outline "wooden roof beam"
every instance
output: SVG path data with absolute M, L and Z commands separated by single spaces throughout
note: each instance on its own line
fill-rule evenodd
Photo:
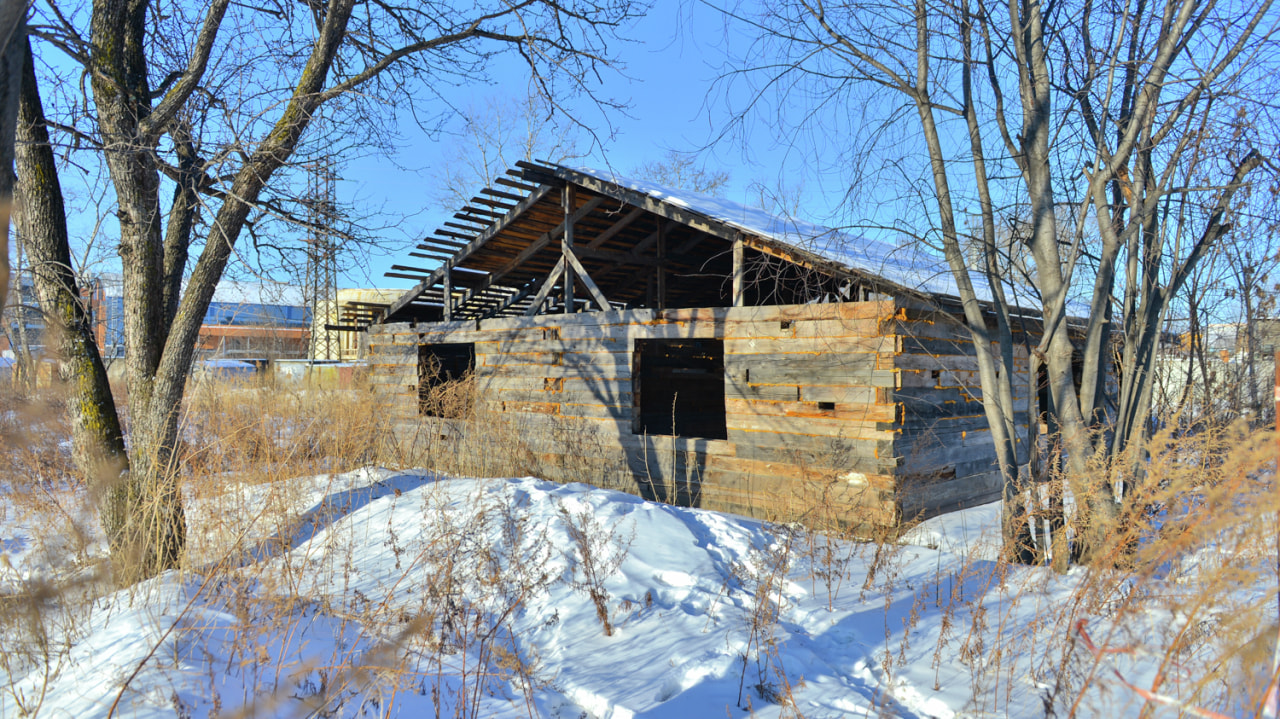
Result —
M 481 194 L 487 195 L 514 202 L 518 202 L 523 199 L 523 196 L 489 188 L 485 188 L 481 190 Z
M 440 229 L 435 229 L 433 234 L 457 239 L 464 241 L 458 245 L 463 246 L 475 238 L 475 233 L 467 235 L 448 230 Z M 435 238 L 426 238 L 430 240 Z
M 529 283 L 485 314 L 484 313 L 483 318 L 493 317 L 526 301 L 533 292 L 533 288 L 538 285 L 535 283 Z
M 535 316 L 546 301 L 550 293 L 554 288 L 555 284 L 564 273 L 567 263 L 563 254 L 558 262 L 542 284 L 532 303 L 524 312 L 525 316 Z
M 396 271 L 407 272 L 413 272 L 420 273 L 425 276 L 432 274 L 433 270 L 411 266 L 396 265 L 392 265 L 391 269 Z
M 487 283 L 483 283 L 476 289 L 482 289 L 498 282 L 505 276 L 521 266 L 536 253 L 544 248 L 561 235 L 568 223 L 575 223 L 590 213 L 606 201 L 605 197 L 594 197 L 577 210 L 568 218 L 527 246 L 514 258 L 501 268 L 491 273 Z M 470 295 L 464 301 L 470 300 Z
M 644 214 L 644 210 L 640 208 L 633 208 L 630 212 L 594 238 L 586 247 L 594 250 L 610 239 L 617 235 L 620 231 L 624 229 L 637 219 Z
M 505 215 L 480 234 L 465 247 L 460 249 L 456 255 L 406 293 L 388 308 L 386 317 L 393 316 L 413 300 L 411 299 L 438 282 L 443 276 L 445 272 L 464 260 L 498 234 L 523 213 L 539 202 L 556 188 L 549 185 L 543 185 L 536 188 Z
M 460 215 L 465 215 L 486 216 L 494 218 L 500 217 L 504 215 L 505 211 L 500 212 L 486 208 L 476 207 L 467 205 L 460 209 Z
M 584 285 L 602 311 L 607 311 L 611 308 L 607 299 L 585 269 L 571 247 L 566 244 L 563 248 L 564 255 L 574 270 L 576 275 L 575 279 Z
M 510 179 L 506 177 L 498 176 L 500 177 L 495 178 L 495 183 L 514 188 L 526 192 L 533 190 L 536 186 Z M 507 172 L 510 174 L 515 174 L 510 171 Z
M 850 279 L 861 282 L 878 290 L 888 290 L 893 294 L 902 294 L 914 297 L 926 296 L 918 290 L 907 288 L 879 277 L 869 276 L 802 249 L 779 244 L 751 235 L 744 235 L 741 240 L 744 247 L 752 249 L 766 255 L 781 259 L 797 266 L 827 274 L 831 276 Z
M 590 175 L 561 167 L 551 168 L 519 160 L 516 164 L 530 176 L 548 176 L 577 184 L 595 193 L 605 195 L 730 242 L 735 239 L 739 231 L 724 223 L 656 199 L 645 193 L 600 180 Z
M 465 247 L 467 243 L 454 240 L 447 240 L 435 238 L 423 238 L 418 246 L 419 249 L 429 249 L 422 245 L 428 245 L 440 247 L 457 248 Z
M 497 200 L 479 196 L 475 196 L 470 199 L 470 202 L 484 205 L 501 209 L 504 212 L 514 206 L 514 203 L 502 200 Z
M 593 249 L 586 247 L 575 250 L 580 257 L 608 261 L 612 262 L 616 265 L 624 265 L 654 267 L 660 266 L 663 262 L 655 257 L 638 255 L 634 252 L 630 253 Z M 607 272 L 613 270 L 611 268 L 604 271 Z

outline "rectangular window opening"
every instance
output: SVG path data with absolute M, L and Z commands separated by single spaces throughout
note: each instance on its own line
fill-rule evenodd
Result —
M 463 419 L 470 416 L 474 400 L 474 384 L 472 380 L 475 363 L 474 343 L 421 344 L 418 349 L 418 407 L 420 415 L 452 419 Z
M 818 404 L 818 409 L 821 411 L 834 411 L 836 407 L 835 406 L 835 402 L 827 402 L 820 401 Z
M 650 340 L 637 339 L 633 356 L 633 399 L 635 410 L 633 428 L 637 434 L 668 435 L 711 439 L 727 439 L 725 408 L 723 341 L 710 339 Z

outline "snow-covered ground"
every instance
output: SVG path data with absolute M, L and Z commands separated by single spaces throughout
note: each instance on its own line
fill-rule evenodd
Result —
M 1214 635 L 1198 615 L 1195 636 L 1151 598 L 1187 590 L 1173 578 L 1112 583 L 1121 591 L 1096 600 L 1097 574 L 1079 568 L 1066 575 L 997 563 L 999 507 L 992 505 L 927 521 L 898 544 L 851 543 L 715 512 L 651 503 L 620 493 L 535 479 L 468 479 L 368 468 L 347 474 L 231 488 L 189 501 L 191 569 L 53 612 L 51 597 L 39 622 L 70 644 L 41 645 L 28 635 L 7 637 L 0 683 L 0 715 L 66 717 L 358 716 L 593 717 L 839 716 L 935 717 L 1138 716 L 1144 701 L 1119 678 L 1150 688 L 1161 670 L 1160 692 L 1248 716 L 1250 665 L 1208 668 L 1193 661 Z M 11 502 L 0 505 L 0 595 L 27 592 L 54 566 L 64 577 L 103 552 L 99 539 L 80 540 L 73 546 L 47 542 L 36 517 Z M 1244 581 L 1224 606 L 1275 605 L 1275 573 L 1263 582 Z M 1172 634 L 1186 643 L 1172 662 L 1156 648 Z M 607 636 L 596 605 L 602 606 L 613 629 Z M 1091 654 L 1076 626 L 1101 650 Z M 1154 716 L 1176 716 L 1176 709 L 1158 708 Z

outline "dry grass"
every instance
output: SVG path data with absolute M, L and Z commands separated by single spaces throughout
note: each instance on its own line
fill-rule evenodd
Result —
M 506 686 L 521 687 L 527 703 L 540 683 L 536 660 L 516 648 L 511 620 L 554 581 L 571 581 L 549 571 L 549 561 L 563 559 L 506 497 L 478 492 L 462 510 L 433 491 L 417 492 L 421 522 L 409 537 L 385 527 L 397 570 L 429 568 L 425 586 L 402 586 L 403 579 L 378 585 L 379 595 L 360 583 L 361 566 L 338 527 L 362 497 L 330 482 L 335 475 L 371 465 L 395 467 L 433 466 L 440 470 L 482 476 L 522 474 L 539 465 L 511 427 L 490 426 L 483 435 L 437 427 L 407 436 L 397 432 L 395 415 L 366 389 L 322 390 L 204 379 L 193 381 L 181 425 L 181 483 L 188 507 L 189 540 L 181 571 L 112 595 L 89 497 L 77 481 L 65 443 L 68 431 L 56 402 L 7 409 L 4 442 L 13 472 L 3 480 L 14 516 L 0 521 L 23 523 L 60 558 L 54 569 L 75 562 L 102 570 L 25 578 L 12 571 L 0 604 L 0 710 L 39 715 L 45 688 L 71 661 L 71 648 L 87 634 L 95 611 L 129 612 L 129 606 L 145 606 L 176 582 L 184 605 L 154 609 L 166 616 L 151 653 L 122 684 L 111 711 L 123 710 L 134 690 L 131 685 L 148 664 L 188 661 L 183 648 L 218 642 L 233 664 L 209 670 L 207 697 L 214 707 L 243 707 L 243 716 L 270 716 L 302 706 L 316 716 L 392 711 L 396 695 L 409 692 L 431 697 L 437 716 L 478 717 L 483 699 Z M 625 541 L 592 521 L 575 524 L 588 555 L 575 563 L 589 575 L 581 583 L 609 616 L 603 582 L 626 554 Z M 474 416 L 468 382 L 440 390 L 434 400 L 457 409 L 452 416 Z M 234 628 L 208 619 L 211 608 L 235 618 Z M 307 543 L 305 553 L 291 551 L 322 528 L 327 541 Z M 176 715 L 190 713 L 174 694 Z M 29 680 L 35 668 L 44 668 L 44 679 Z M 239 693 L 227 695 L 228 676 Z
M 596 481 L 624 469 L 591 460 L 608 456 L 605 443 L 566 424 L 523 428 L 477 399 L 466 381 L 434 392 L 435 418 L 397 429 L 395 415 L 365 389 L 318 391 L 221 382 L 192 384 L 183 424 L 183 491 L 202 511 L 189 515 L 192 538 L 179 581 L 187 606 L 177 607 L 154 653 L 175 655 L 221 629 L 189 609 L 198 601 L 238 619 L 227 653 L 241 660 L 224 670 L 238 678 L 241 695 L 223 697 L 222 676 L 208 676 L 210 697 L 258 716 L 271 716 L 296 695 L 318 715 L 393 712 L 395 697 L 407 691 L 431 695 L 440 714 L 475 717 L 484 696 L 501 685 L 521 687 L 527 703 L 541 682 L 537 659 L 515 647 L 510 619 L 557 581 L 575 582 L 592 598 L 607 633 L 610 600 L 598 575 L 615 571 L 628 541 L 578 516 L 577 572 L 565 579 L 549 569 L 560 556 L 510 504 L 479 492 L 465 513 L 430 492 L 420 492 L 421 530 L 408 537 L 386 528 L 397 568 L 430 567 L 430 585 L 410 588 L 389 581 L 377 596 L 360 583 L 358 561 L 338 531 L 306 553 L 290 552 L 313 527 L 334 525 L 351 507 L 313 501 L 316 483 L 285 481 L 308 475 L 324 477 L 370 465 L 417 466 L 469 476 L 547 475 Z M 1234 425 L 1156 438 L 1096 564 L 1063 577 L 1046 570 L 1014 567 L 975 551 L 922 566 L 920 552 L 888 535 L 855 542 L 850 525 L 816 498 L 803 526 L 774 526 L 773 539 L 737 568 L 736 587 L 745 610 L 742 707 L 772 701 L 799 715 L 792 693 L 802 679 L 786 676 L 778 654 L 778 631 L 790 607 L 782 585 L 799 577 L 832 608 L 856 595 L 883 613 L 884 636 L 875 653 L 885 687 L 882 709 L 893 713 L 892 685 L 899 674 L 941 683 L 959 657 L 975 714 L 1007 713 L 1028 690 L 1037 693 L 1045 715 L 1107 714 L 1119 705 L 1155 707 L 1160 700 L 1235 716 L 1257 714 L 1275 677 L 1276 595 L 1260 600 L 1258 587 L 1280 588 L 1277 566 L 1280 495 L 1275 482 L 1275 434 Z M 10 679 L 40 667 L 50 678 L 66 666 L 69 649 L 103 608 L 102 555 L 88 498 L 73 476 L 58 402 L 3 399 L 3 438 L 10 474 L 0 479 L 9 497 L 3 522 L 41 527 L 31 535 L 64 570 L 37 577 L 7 576 L 7 594 L 0 598 L 0 690 L 7 705 L 34 716 L 41 706 L 40 682 L 19 685 Z M 266 656 L 292 657 L 289 663 L 263 665 Z M 545 449 L 579 443 L 574 455 Z M 411 606 L 394 596 L 408 589 L 416 599 Z M 593 553 L 603 568 L 586 566 L 585 553 Z

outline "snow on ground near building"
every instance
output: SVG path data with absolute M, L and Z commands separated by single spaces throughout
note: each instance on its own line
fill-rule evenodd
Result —
M 1070 626 L 1084 618 L 1095 641 L 1125 647 L 1177 620 L 1151 608 L 1125 617 L 1078 614 L 1085 569 L 1061 577 L 1039 568 L 1010 568 L 993 561 L 1000 517 L 997 504 L 946 516 L 917 527 L 901 545 L 835 541 L 731 515 L 646 502 L 627 494 L 532 479 L 464 479 L 373 469 L 267 485 L 237 486 L 217 497 L 190 500 L 192 570 L 169 574 L 86 604 L 75 620 L 71 647 L 54 660 L 22 668 L 8 643 L 9 677 L 0 672 L 0 716 L 18 716 L 25 705 L 50 718 L 270 716 L 682 717 L 757 716 L 967 717 L 1068 715 L 1074 702 L 1080 716 L 1137 716 L 1143 704 L 1110 670 L 1150 687 L 1161 656 L 1139 652 L 1110 654 L 1101 666 L 1071 637 Z M 5 592 L 14 592 L 49 563 L 31 526 L 8 510 L 0 515 Z M 604 581 L 594 588 L 615 630 L 606 637 L 592 600 L 592 585 L 577 530 Z M 1244 702 L 1243 689 L 1215 687 L 1202 696 Z M 1164 690 L 1177 693 L 1182 665 L 1168 669 Z M 1251 600 L 1275 604 L 1273 577 Z

